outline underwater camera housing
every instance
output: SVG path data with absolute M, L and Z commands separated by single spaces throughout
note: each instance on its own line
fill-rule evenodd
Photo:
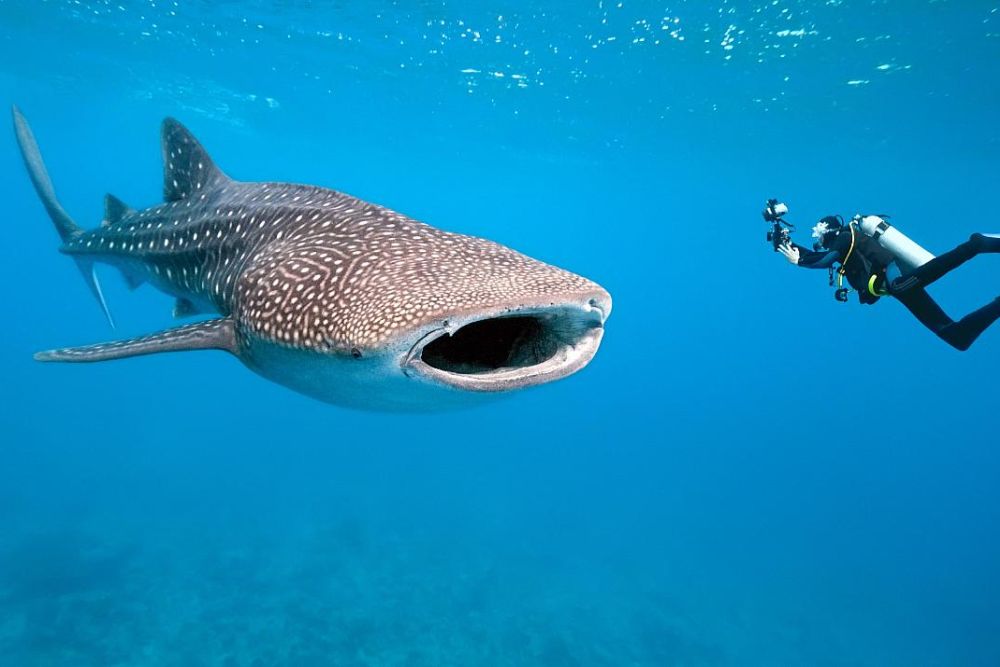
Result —
M 788 213 L 788 206 L 773 198 L 767 200 L 762 215 L 765 221 L 772 224 L 772 228 L 767 232 L 766 239 L 771 244 L 774 251 L 776 252 L 780 246 L 791 241 L 791 232 L 795 226 L 783 219 L 783 216 Z

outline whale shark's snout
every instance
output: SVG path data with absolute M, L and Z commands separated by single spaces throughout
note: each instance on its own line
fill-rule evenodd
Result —
M 406 375 L 458 390 L 492 392 L 515 390 L 553 381 L 571 374 L 587 365 L 597 352 L 604 333 L 604 323 L 611 310 L 611 298 L 603 289 L 597 288 L 588 293 L 572 294 L 549 302 L 470 313 L 446 321 L 420 336 L 411 347 L 403 362 Z

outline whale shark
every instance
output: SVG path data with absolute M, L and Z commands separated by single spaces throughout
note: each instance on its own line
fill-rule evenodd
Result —
M 147 283 L 175 298 L 174 317 L 215 316 L 136 338 L 38 352 L 34 358 L 48 362 L 93 362 L 170 352 L 218 349 L 232 354 L 254 372 L 298 392 L 332 404 L 375 410 L 421 410 L 447 407 L 564 378 L 586 366 L 598 350 L 612 305 L 610 294 L 593 281 L 481 238 L 441 230 L 389 209 L 331 189 L 289 183 L 236 181 L 225 174 L 191 133 L 171 117 L 161 123 L 164 202 L 138 210 L 107 194 L 104 218 L 95 229 L 80 228 L 60 204 L 31 129 L 21 112 L 13 107 L 15 133 L 30 179 L 61 239 L 60 251 L 73 259 L 113 327 L 111 316 L 94 267 L 102 263 L 117 268 L 131 288 Z

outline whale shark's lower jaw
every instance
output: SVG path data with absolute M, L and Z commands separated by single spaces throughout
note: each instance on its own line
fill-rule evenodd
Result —
M 510 391 L 553 381 L 569 375 L 585 367 L 598 350 L 604 331 L 604 322 L 611 309 L 610 297 L 604 295 L 577 303 L 564 303 L 508 309 L 498 312 L 485 312 L 454 319 L 424 335 L 411 349 L 404 359 L 404 372 L 411 377 L 418 377 L 431 383 L 461 391 L 492 392 Z

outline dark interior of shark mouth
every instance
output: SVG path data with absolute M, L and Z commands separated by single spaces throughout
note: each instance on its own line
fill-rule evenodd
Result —
M 539 318 L 531 316 L 515 316 L 482 320 L 466 325 L 450 336 L 439 337 L 424 348 L 421 357 L 424 362 L 437 369 L 452 373 L 471 374 L 495 371 L 504 368 L 519 368 L 540 364 L 554 357 L 563 341 L 559 332 L 548 326 Z
M 560 309 L 548 312 L 521 313 L 482 319 L 465 324 L 450 334 L 441 329 L 423 343 L 414 364 L 428 376 L 459 388 L 486 391 L 513 389 L 549 381 L 565 376 L 586 365 L 596 351 L 603 333 L 602 317 L 599 311 L 586 311 L 574 309 Z

